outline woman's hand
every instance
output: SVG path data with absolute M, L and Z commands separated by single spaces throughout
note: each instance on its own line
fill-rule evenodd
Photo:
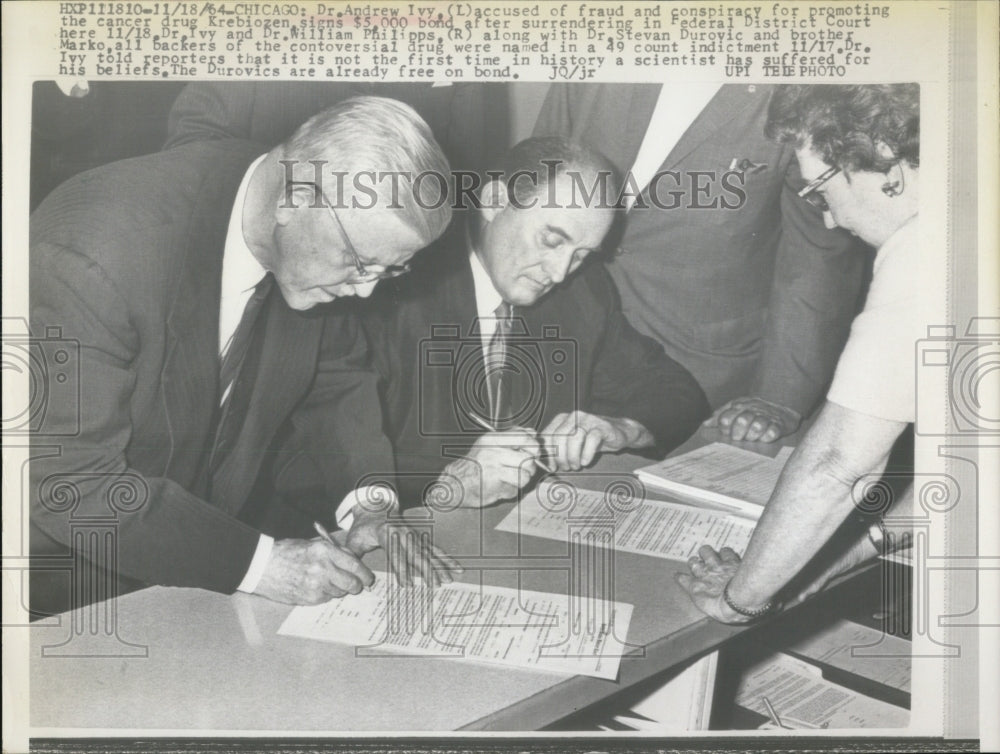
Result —
M 720 622 L 731 624 L 746 623 L 752 619 L 731 609 L 723 597 L 724 590 L 739 569 L 741 561 L 740 556 L 730 548 L 724 547 L 718 552 L 706 544 L 700 548 L 698 554 L 688 560 L 688 571 L 676 574 L 676 580 L 702 612 Z

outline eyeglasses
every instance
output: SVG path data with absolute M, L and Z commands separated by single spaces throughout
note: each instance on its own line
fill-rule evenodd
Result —
M 832 167 L 824 172 L 798 192 L 798 196 L 804 199 L 822 212 L 828 212 L 830 208 L 824 195 L 817 190 L 836 175 L 841 172 L 841 168 L 837 167 Z
M 338 228 L 347 252 L 351 255 L 358 278 L 358 282 L 370 282 L 398 277 L 410 271 L 411 267 L 408 263 L 397 265 L 386 265 L 377 270 L 371 269 L 362 262 L 333 205 L 327 199 L 321 187 L 317 184 L 311 184 L 322 200 L 325 207 L 332 216 Z

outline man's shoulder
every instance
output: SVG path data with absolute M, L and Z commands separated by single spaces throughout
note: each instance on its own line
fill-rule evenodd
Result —
M 460 228 L 452 226 L 438 239 L 420 252 L 411 264 L 413 272 L 397 280 L 394 286 L 405 300 L 422 301 L 440 301 L 440 297 L 446 295 L 456 295 L 455 287 L 465 288 L 459 281 L 468 276 L 471 286 L 471 270 L 468 247 L 465 243 L 464 231 Z
M 35 269 L 45 268 L 48 274 L 70 274 L 63 266 L 69 258 L 84 266 L 95 265 L 125 290 L 131 290 L 140 280 L 161 279 L 166 287 L 180 269 L 178 253 L 193 239 L 192 222 L 199 213 L 210 213 L 213 223 L 227 223 L 236 187 L 259 148 L 234 140 L 230 143 L 196 144 L 116 162 L 78 174 L 54 190 L 31 216 L 29 261 Z M 236 183 L 231 189 L 210 190 L 210 186 Z
M 96 207 L 105 206 L 109 208 L 144 200 L 147 193 L 161 195 L 165 197 L 187 193 L 197 185 L 198 178 L 226 168 L 235 169 L 248 166 L 252 159 L 266 150 L 252 142 L 234 139 L 223 141 L 192 143 L 169 150 L 120 160 L 79 173 L 56 188 L 42 203 L 34 215 L 50 213 L 55 209 L 63 209 L 67 198 Z
M 607 269 L 604 258 L 600 256 L 595 256 L 587 260 L 581 268 L 562 284 L 551 291 L 548 297 L 557 301 L 572 300 L 589 307 L 597 306 L 603 310 L 613 306 L 617 296 L 617 289 Z
M 602 259 L 594 258 L 589 260 L 574 275 L 552 290 L 534 305 L 532 319 L 537 319 L 540 324 L 558 326 L 562 333 L 579 333 L 581 337 L 603 331 L 607 325 L 613 312 L 618 306 L 617 291 Z

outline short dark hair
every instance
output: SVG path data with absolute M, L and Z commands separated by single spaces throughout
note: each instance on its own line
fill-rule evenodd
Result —
M 579 176 L 581 196 L 593 189 L 593 179 L 605 182 L 604 192 L 597 190 L 593 197 L 598 206 L 612 207 L 618 197 L 618 180 L 616 168 L 603 154 L 586 144 L 558 136 L 544 136 L 525 139 L 514 146 L 503 156 L 501 164 L 508 200 L 516 206 L 525 206 L 544 193 L 550 181 L 566 174 Z M 494 177 L 496 173 L 488 172 L 489 177 Z
M 769 138 L 801 148 L 808 144 L 827 164 L 851 171 L 885 172 L 901 159 L 915 167 L 919 167 L 919 85 L 913 83 L 878 85 L 778 85 L 770 103 L 765 133 Z M 887 158 L 878 151 L 882 144 L 891 150 L 893 157 Z

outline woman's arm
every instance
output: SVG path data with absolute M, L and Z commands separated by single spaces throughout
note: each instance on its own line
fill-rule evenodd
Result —
M 884 470 L 891 448 L 907 424 L 873 417 L 827 402 L 785 468 L 757 526 L 741 563 L 739 556 L 727 549 L 717 553 L 709 547 L 703 547 L 699 556 L 688 561 L 691 572 L 677 575 L 679 582 L 700 609 L 717 620 L 734 623 L 745 622 L 747 617 L 732 609 L 723 596 L 727 584 L 730 601 L 748 611 L 765 606 L 788 584 L 817 553 L 855 508 L 854 486 L 860 478 L 877 476 Z

